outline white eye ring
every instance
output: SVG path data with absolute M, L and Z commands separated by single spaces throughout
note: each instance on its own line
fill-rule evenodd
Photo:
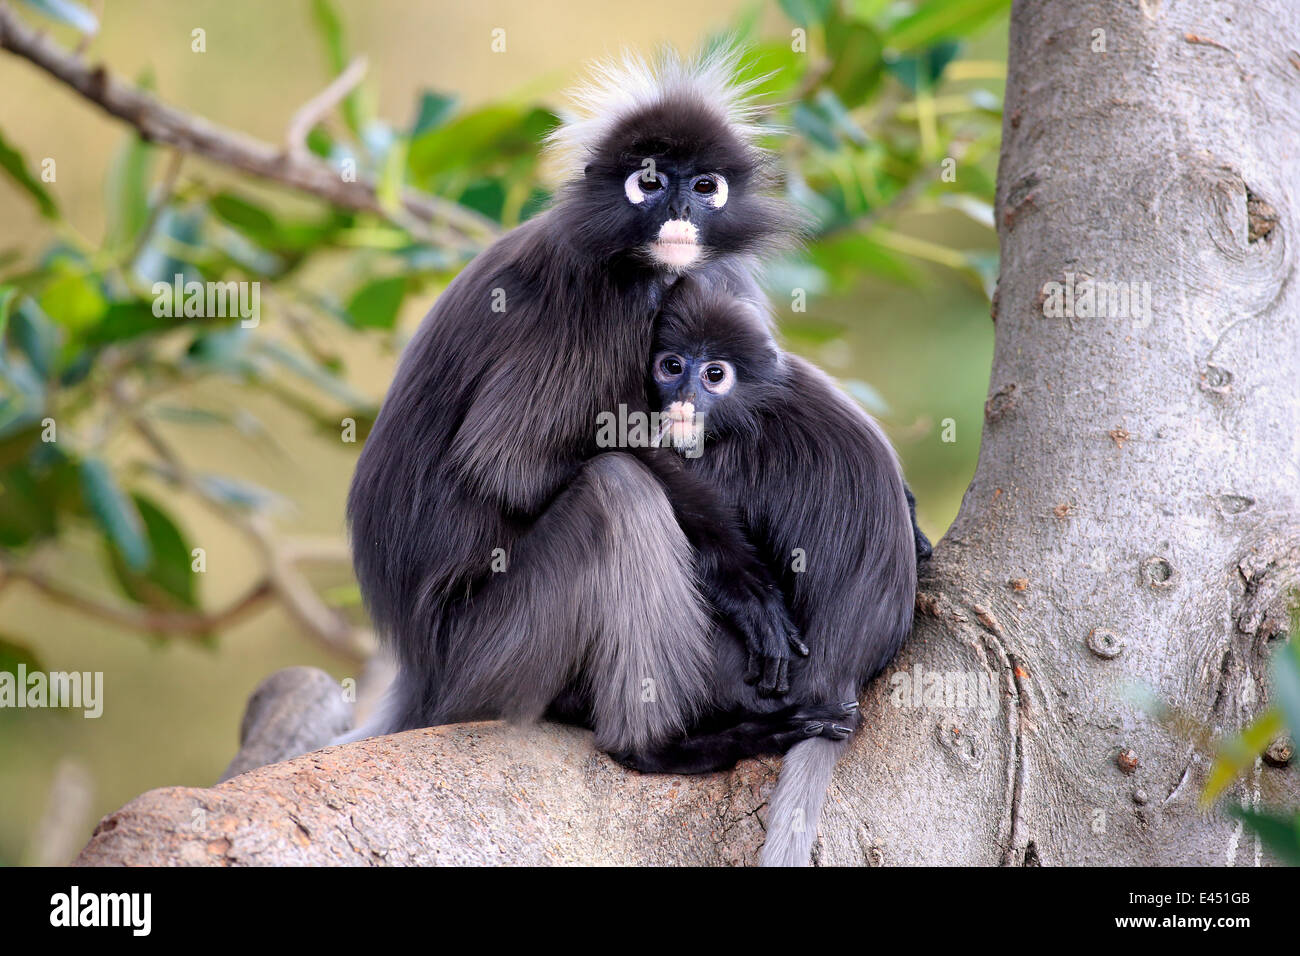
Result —
M 634 172 L 627 177 L 624 184 L 626 197 L 633 205 L 638 205 L 644 202 L 647 197 L 641 186 L 643 178 L 647 176 L 647 170 L 643 169 Z M 662 185 L 663 181 L 657 174 L 653 178 Z
M 736 378 L 734 369 L 730 362 L 718 360 L 706 362 L 700 372 L 700 381 L 703 388 L 710 393 L 720 395 L 725 394 L 730 391 L 734 384 Z M 715 383 L 708 380 L 707 373 L 713 368 L 720 368 L 725 376 L 719 381 Z
M 712 207 L 720 209 L 726 204 L 728 197 L 728 185 L 726 179 L 720 174 L 711 174 L 716 186 L 715 192 L 707 196 L 706 200 Z

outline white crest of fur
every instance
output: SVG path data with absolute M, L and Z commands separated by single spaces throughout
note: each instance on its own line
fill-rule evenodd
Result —
M 556 164 L 567 177 L 581 173 L 596 146 L 622 121 L 641 110 L 671 100 L 688 98 L 716 109 L 720 123 L 729 125 L 740 138 L 751 143 L 760 131 L 755 121 L 757 108 L 750 94 L 762 77 L 739 84 L 734 78 L 743 51 L 734 45 L 723 45 L 692 59 L 686 59 L 666 47 L 649 63 L 636 52 L 626 51 L 618 58 L 594 62 L 587 81 L 569 92 L 570 109 L 562 111 L 564 122 L 547 137 L 547 146 Z

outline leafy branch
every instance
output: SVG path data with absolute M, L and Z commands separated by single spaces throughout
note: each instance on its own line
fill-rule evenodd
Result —
M 458 205 L 411 190 L 402 191 L 400 209 L 388 209 L 378 198 L 376 184 L 363 175 L 351 182 L 333 168 L 298 149 L 276 147 L 175 108 L 114 77 L 103 65 L 91 66 L 26 25 L 0 0 L 0 47 L 34 64 L 113 116 L 133 126 L 145 141 L 169 145 L 183 152 L 203 157 L 253 176 L 317 196 L 338 207 L 398 218 L 402 212 L 435 229 L 430 238 L 446 243 L 465 242 L 480 244 L 491 239 L 498 230 L 489 220 Z

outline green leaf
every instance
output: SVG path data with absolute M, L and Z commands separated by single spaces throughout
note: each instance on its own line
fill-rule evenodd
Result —
M 84 501 L 88 510 L 108 539 L 120 552 L 128 568 L 134 572 L 141 573 L 148 569 L 152 560 L 152 553 L 143 520 L 134 502 L 121 489 L 107 464 L 101 459 L 89 458 L 82 461 L 80 468 Z
M 760 99 L 768 97 L 785 97 L 796 86 L 807 65 L 808 54 L 794 51 L 788 39 L 781 42 L 769 43 L 750 46 L 737 69 L 737 82 L 749 85 L 753 95 Z
M 816 94 L 815 102 L 836 130 L 858 145 L 866 145 L 868 141 L 866 133 L 851 115 L 845 105 L 831 89 L 822 89 Z
M 778 5 L 790 20 L 801 26 L 806 27 L 822 23 L 826 20 L 832 9 L 832 0 L 778 0 Z
M 834 287 L 844 288 L 861 277 L 863 271 L 903 284 L 915 282 L 917 274 L 915 269 L 892 250 L 884 247 L 870 236 L 860 233 L 847 233 L 818 243 L 812 247 L 812 261 L 831 276 Z
M 306 144 L 310 152 L 322 158 L 329 158 L 333 152 L 334 144 L 333 140 L 329 133 L 320 126 L 315 126 L 307 133 Z
M 52 377 L 61 337 L 59 330 L 42 311 L 35 301 L 28 297 L 22 299 L 17 309 L 11 316 L 12 334 L 19 349 L 25 354 L 33 369 L 41 379 L 47 381 Z
M 848 109 L 861 105 L 879 84 L 884 68 L 882 39 L 877 31 L 865 23 L 848 21 L 835 23 L 827 32 L 827 48 L 833 66 L 825 81 Z
M 4 136 L 0 132 L 0 166 L 16 184 L 29 194 L 36 202 L 42 216 L 47 219 L 57 219 L 59 214 L 57 207 L 52 197 L 41 182 L 28 171 L 23 156 L 5 140 Z
M 277 230 L 276 220 L 268 210 L 244 198 L 230 192 L 223 192 L 211 198 L 208 205 L 214 213 L 231 225 L 258 239 L 274 235 Z
M 72 0 L 24 0 L 26 5 L 52 20 L 72 26 L 83 34 L 92 34 L 98 30 L 98 21 L 93 13 Z
M 497 222 L 502 222 L 507 198 L 505 184 L 499 179 L 479 179 L 466 188 L 459 198 L 460 204 L 476 211 Z
M 846 10 L 855 19 L 867 22 L 874 22 L 884 14 L 887 9 L 897 6 L 895 0 L 848 0 Z
M 894 24 L 885 36 L 887 47 L 899 50 L 911 50 L 927 46 L 938 40 L 956 36 L 968 36 L 980 27 L 1009 8 L 1010 0 L 926 0 L 913 13 Z
M 0 368 L 3 368 L 4 359 L 3 354 L 3 341 L 8 329 L 9 318 L 20 293 L 18 289 L 11 285 L 0 284 Z
M 795 126 L 809 140 L 827 150 L 834 150 L 840 145 L 832 123 L 817 106 L 801 102 L 795 105 L 793 115 Z
M 336 74 L 344 70 L 347 64 L 347 55 L 341 19 L 333 3 L 328 0 L 313 0 L 312 5 L 313 18 L 325 46 L 328 64 L 332 72 Z
M 402 209 L 402 195 L 409 142 L 405 137 L 398 137 L 387 147 L 376 189 L 376 196 L 382 208 L 393 214 Z
M 1233 781 L 1251 769 L 1259 756 L 1284 729 L 1284 723 L 1281 711 L 1276 707 L 1271 707 L 1238 734 L 1223 739 L 1216 749 L 1216 754 L 1200 799 L 1201 808 L 1209 807 Z
M 49 476 L 34 472 L 25 461 L 0 471 L 0 546 L 13 549 L 37 540 L 51 537 L 57 532 L 57 515 L 47 482 Z
M 442 94 L 424 90 L 420 98 L 416 117 L 411 127 L 409 136 L 413 139 L 424 133 L 441 127 L 454 115 L 460 99 L 453 94 Z
M 1234 805 L 1228 808 L 1228 813 L 1241 821 L 1259 836 L 1265 845 L 1290 866 L 1300 865 L 1300 813 L 1289 815 L 1264 811 L 1257 811 Z
M 180 606 L 191 608 L 197 607 L 195 577 L 191 569 L 191 549 L 175 522 L 156 503 L 141 495 L 132 495 L 133 501 L 143 522 L 146 537 L 154 559 L 144 574 L 132 569 L 125 554 L 113 543 L 108 546 L 110 564 L 123 591 L 135 602 L 157 607 Z
M 132 135 L 117 151 L 111 161 L 105 183 L 106 245 L 125 248 L 131 246 L 149 219 L 149 186 L 153 148 L 138 137 Z
M 263 206 L 234 193 L 222 192 L 211 198 L 209 208 L 216 217 L 261 247 L 280 255 L 316 251 L 352 220 L 349 214 L 332 212 L 319 219 L 293 220 L 282 217 Z
M 960 51 L 960 43 L 950 41 L 937 44 L 919 53 L 903 56 L 891 61 L 887 65 L 888 70 L 914 93 L 923 88 L 932 89 L 942 76 L 944 71 Z
M 16 674 L 19 664 L 24 665 L 28 673 L 45 670 L 36 656 L 27 646 L 18 641 L 0 633 L 0 671 Z
M 523 157 L 536 161 L 544 135 L 558 124 L 558 117 L 549 110 L 528 106 L 494 104 L 460 116 L 440 127 L 429 130 L 412 139 L 408 151 L 408 171 L 416 184 L 429 189 L 436 180 L 446 180 L 450 175 L 471 173 L 481 176 L 515 168 L 516 162 Z
M 93 326 L 102 319 L 107 309 L 107 303 L 98 285 L 91 276 L 82 273 L 64 272 L 53 279 L 42 291 L 39 298 L 41 308 L 56 324 L 75 333 Z
M 349 66 L 349 56 L 341 18 L 335 5 L 329 0 L 312 0 L 313 19 L 324 44 L 328 64 L 332 75 L 339 75 Z M 354 89 L 343 99 L 342 110 L 345 121 L 352 132 L 359 137 L 365 126 L 365 116 L 358 90 Z
M 228 327 L 197 335 L 186 351 L 187 362 L 233 374 L 246 374 L 251 369 L 247 348 L 251 338 L 251 330 L 240 325 Z
M 208 320 L 204 318 L 195 318 L 160 316 L 154 315 L 152 302 L 144 300 L 110 302 L 98 323 L 85 330 L 79 340 L 86 345 L 104 345 L 126 341 L 146 335 L 163 334 L 173 331 L 185 324 Z
M 162 209 L 153 230 L 153 235 L 135 259 L 134 272 L 141 281 L 151 285 L 157 282 L 173 285 L 176 275 L 182 275 L 182 284 L 192 281 L 203 281 L 203 275 L 195 264 L 202 252 L 200 243 L 204 219 L 204 207 L 195 204 L 185 207 L 169 205 Z
M 372 280 L 357 290 L 347 304 L 346 311 L 355 326 L 361 328 L 393 329 L 406 293 L 407 280 L 399 276 Z

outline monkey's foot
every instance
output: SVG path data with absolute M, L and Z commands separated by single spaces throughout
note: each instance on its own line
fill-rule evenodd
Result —
M 645 773 L 700 773 L 730 768 L 739 760 L 750 756 L 782 754 L 801 741 L 817 737 L 835 740 L 846 740 L 859 724 L 858 704 L 855 700 L 836 704 L 793 705 L 772 713 L 744 715 L 736 724 L 714 732 L 689 735 L 645 748 L 611 751 L 610 756 L 624 767 Z

